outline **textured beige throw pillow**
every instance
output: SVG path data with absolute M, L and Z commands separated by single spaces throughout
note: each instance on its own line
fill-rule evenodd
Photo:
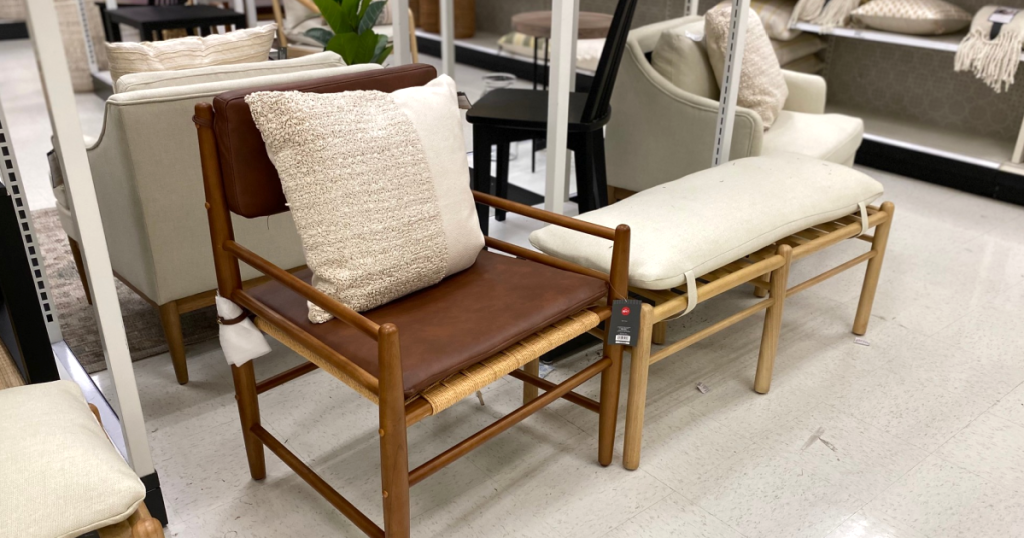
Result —
M 751 10 L 748 16 L 748 21 L 737 101 L 739 106 L 752 109 L 762 118 L 766 130 L 774 123 L 788 96 L 788 89 L 780 65 L 770 41 L 757 15 Z M 705 16 L 705 37 L 707 50 L 710 62 L 720 86 L 724 76 L 725 62 L 731 12 L 731 5 L 719 5 L 707 12 Z
M 159 71 L 170 71 L 193 68 L 267 61 L 276 31 L 276 24 L 270 24 L 254 28 L 203 37 L 193 36 L 154 42 L 119 42 L 106 44 L 112 80 L 115 84 L 121 76 L 131 73 Z
M 257 92 L 245 97 L 278 172 L 317 288 L 359 312 L 368 310 L 429 286 L 472 265 L 484 245 L 470 189 L 462 126 L 455 83 L 444 75 L 425 86 L 403 89 L 390 94 L 373 91 L 354 91 L 326 94 L 291 92 Z M 315 323 L 327 321 L 332 316 L 311 304 L 308 318 Z
M 956 32 L 967 26 L 971 20 L 971 15 L 962 8 L 941 0 L 873 0 L 851 12 L 853 19 L 870 28 L 897 33 L 917 35 L 938 35 Z

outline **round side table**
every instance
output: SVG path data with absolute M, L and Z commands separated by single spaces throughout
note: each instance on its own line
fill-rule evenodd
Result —
M 537 89 L 538 81 L 539 44 L 542 39 L 545 45 L 544 61 L 545 73 L 543 87 L 547 89 L 550 38 L 552 29 L 552 11 L 534 11 L 515 14 L 510 21 L 514 31 L 530 36 L 534 38 L 534 71 L 533 75 L 534 89 Z M 594 39 L 606 37 L 612 21 L 612 16 L 608 14 L 589 12 L 579 12 L 577 39 Z

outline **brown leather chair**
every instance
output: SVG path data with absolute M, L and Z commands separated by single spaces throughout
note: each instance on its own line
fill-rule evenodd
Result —
M 585 332 L 602 333 L 598 326 L 609 318 L 611 299 L 622 298 L 627 289 L 629 230 L 625 225 L 613 230 L 474 192 L 477 202 L 611 240 L 614 254 L 609 275 L 488 237 L 475 265 L 433 286 L 360 314 L 312 287 L 308 271 L 292 274 L 272 264 L 233 240 L 230 212 L 247 217 L 262 217 L 288 211 L 277 172 L 270 161 L 244 98 L 248 93 L 263 90 L 293 90 L 324 93 L 357 90 L 390 91 L 425 84 L 437 76 L 433 67 L 418 64 L 263 88 L 253 88 L 219 95 L 212 104 L 198 104 L 195 111 L 219 293 L 256 315 L 256 325 L 310 361 L 257 383 L 252 362 L 232 369 L 250 471 L 256 481 L 265 477 L 264 446 L 270 449 L 369 536 L 408 537 L 410 533 L 409 488 L 560 397 L 599 414 L 598 461 L 607 466 L 612 458 L 622 357 L 622 346 L 604 346 L 603 357 L 557 386 L 538 377 L 538 356 Z M 260 425 L 257 395 L 320 367 L 379 406 L 384 520 L 383 530 L 333 489 Z M 406 427 L 442 410 L 507 374 L 524 381 L 524 405 L 419 467 L 409 472 Z M 272 281 L 249 289 L 241 288 L 239 260 L 265 273 Z M 573 389 L 601 373 L 600 402 L 573 393 Z M 307 320 L 307 300 L 317 304 L 336 317 L 327 323 L 314 325 Z

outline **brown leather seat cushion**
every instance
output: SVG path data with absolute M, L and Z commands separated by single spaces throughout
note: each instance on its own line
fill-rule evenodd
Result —
M 483 251 L 473 266 L 435 285 L 363 314 L 378 324 L 393 323 L 398 327 L 406 397 L 410 397 L 459 370 L 489 357 L 542 328 L 581 310 L 606 294 L 606 285 L 604 281 L 525 260 Z M 342 321 L 335 319 L 323 324 L 313 324 L 308 321 L 306 300 L 275 281 L 250 289 L 249 293 L 293 323 L 325 343 L 373 375 L 379 377 L 377 343 Z M 309 269 L 295 274 L 309 283 L 311 276 Z

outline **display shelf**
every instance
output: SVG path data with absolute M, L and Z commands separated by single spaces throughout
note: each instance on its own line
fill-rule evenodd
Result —
M 1015 141 L 988 136 L 968 134 L 956 129 L 944 128 L 891 116 L 877 111 L 841 105 L 828 104 L 826 112 L 839 113 L 862 118 L 865 124 L 865 139 L 871 140 L 893 146 L 963 162 L 986 168 L 997 169 L 1010 160 L 1014 150 Z
M 938 36 L 920 36 L 894 33 L 875 30 L 840 27 L 824 29 L 819 25 L 801 22 L 794 24 L 792 28 L 811 33 L 822 35 L 828 35 L 919 48 L 950 52 L 955 52 L 965 35 L 964 32 Z M 1020 59 L 1024 62 L 1024 53 Z

